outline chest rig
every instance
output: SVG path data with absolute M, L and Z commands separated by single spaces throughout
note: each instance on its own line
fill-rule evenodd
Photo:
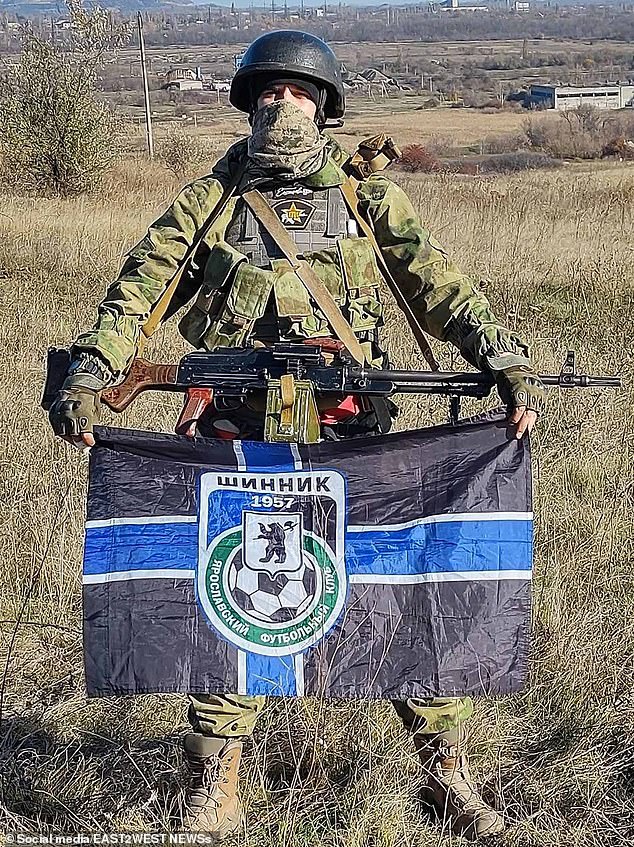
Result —
M 195 305 L 180 323 L 181 334 L 196 347 L 210 350 L 220 346 L 243 346 L 255 342 L 291 341 L 331 334 L 328 323 L 309 295 L 277 244 L 244 201 L 239 196 L 228 212 L 228 222 L 222 238 L 211 245 L 204 267 L 203 283 Z M 369 361 L 375 358 L 374 345 L 370 343 L 382 321 L 382 309 L 379 296 L 381 277 L 369 239 L 357 235 L 356 222 L 351 218 L 339 186 L 315 189 L 296 183 L 262 193 L 303 256 L 322 280 L 368 353 Z
M 291 234 L 299 252 L 309 252 L 335 248 L 338 237 L 349 234 L 350 218 L 341 192 L 337 186 L 318 191 L 301 185 L 283 186 L 273 191 L 262 192 L 283 225 Z M 272 260 L 283 258 L 283 253 L 247 205 L 239 201 L 234 217 L 225 233 L 226 243 L 246 254 L 249 262 L 256 267 L 270 268 Z

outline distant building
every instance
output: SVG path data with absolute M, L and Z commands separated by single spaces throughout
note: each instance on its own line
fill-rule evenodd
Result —
M 169 69 L 165 76 L 167 84 L 183 80 L 202 81 L 202 73 L 200 68 L 177 67 Z
M 162 86 L 166 91 L 180 91 L 203 90 L 203 84 L 202 80 L 188 79 L 182 79 L 169 82 Z
M 398 83 L 396 79 L 390 77 L 381 71 L 375 68 L 367 68 L 359 73 L 359 76 L 366 80 L 367 82 L 397 86 L 398 88 Z
M 634 105 L 634 84 L 607 84 L 596 86 L 531 85 L 526 100 L 527 105 L 537 107 L 559 110 L 575 109 L 583 105 L 590 105 L 597 108 L 612 109 L 619 109 Z
M 165 76 L 166 81 L 161 88 L 170 91 L 178 91 L 203 90 L 203 82 L 201 69 L 198 67 L 194 69 L 188 68 L 173 68 L 168 71 Z
M 387 90 L 399 90 L 405 88 L 398 80 L 385 74 L 381 71 L 375 68 L 368 68 L 358 73 L 350 73 L 346 71 L 344 78 L 344 84 L 347 90 L 355 90 L 360 89 L 368 91 L 374 87 L 378 87 Z

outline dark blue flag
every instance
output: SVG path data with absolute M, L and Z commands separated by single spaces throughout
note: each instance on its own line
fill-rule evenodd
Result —
M 383 436 L 307 446 L 199 439 L 120 429 L 99 429 L 91 457 L 84 567 L 84 633 L 87 686 L 90 695 L 160 692 L 217 692 L 400 698 L 512 692 L 522 688 L 526 673 L 529 625 L 532 540 L 530 456 L 528 442 L 510 438 L 500 420 L 482 420 Z

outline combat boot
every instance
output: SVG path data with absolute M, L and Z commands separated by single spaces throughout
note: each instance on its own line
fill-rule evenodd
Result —
M 241 819 L 241 808 L 238 793 L 238 772 L 242 750 L 242 741 L 238 739 L 228 739 L 204 736 L 196 733 L 192 733 L 185 736 L 183 743 L 186 763 L 190 774 L 190 780 L 184 803 L 183 828 L 187 831 L 208 833 L 220 841 L 239 830 Z
M 453 833 L 475 840 L 499 835 L 504 831 L 505 825 L 502 817 L 482 799 L 470 775 L 467 756 L 463 749 L 464 741 L 459 729 L 449 731 L 432 736 L 414 735 L 414 743 L 425 772 L 426 781 L 421 792 L 421 800 L 434 807 L 443 822 L 448 824 Z

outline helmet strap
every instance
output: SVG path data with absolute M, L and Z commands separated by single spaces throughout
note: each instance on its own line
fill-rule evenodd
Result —
M 325 87 L 321 87 L 319 93 L 319 99 L 315 116 L 315 121 L 321 130 L 326 124 L 325 109 L 327 97 L 327 92 Z

